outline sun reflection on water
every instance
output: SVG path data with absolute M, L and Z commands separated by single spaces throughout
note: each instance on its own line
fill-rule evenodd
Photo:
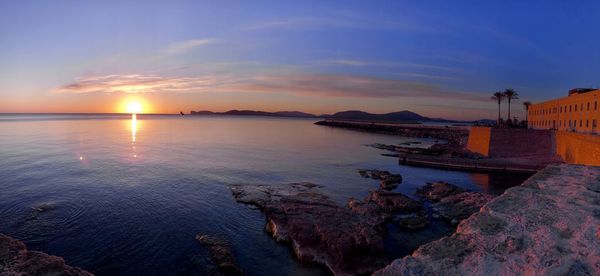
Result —
M 131 143 L 134 144 L 135 144 L 136 140 L 137 126 L 137 117 L 135 113 L 133 115 L 132 113 L 131 124 L 131 135 L 132 135 L 131 139 Z

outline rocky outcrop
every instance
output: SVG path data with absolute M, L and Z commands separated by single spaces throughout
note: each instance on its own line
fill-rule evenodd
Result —
M 417 189 L 416 194 L 417 195 L 426 199 L 433 202 L 438 202 L 443 198 L 452 195 L 460 193 L 466 191 L 461 188 L 446 182 L 439 181 L 437 182 L 428 183 L 422 187 Z
M 395 261 L 373 275 L 434 275 L 438 274 L 457 275 L 600 275 L 600 168 L 574 165 L 551 165 L 530 178 L 522 185 L 508 189 L 505 193 L 484 205 L 481 210 L 461 222 L 453 235 L 421 246 L 411 255 Z
M 287 185 L 268 186 L 264 185 L 256 186 L 231 186 L 232 193 L 238 202 L 255 205 L 264 211 L 267 218 L 266 230 L 278 241 L 290 243 L 297 257 L 302 261 L 320 263 L 325 265 L 334 273 L 338 275 L 359 274 L 370 273 L 384 266 L 386 262 L 384 255 L 383 236 L 372 224 L 368 223 L 364 217 L 356 215 L 347 208 L 338 206 L 325 195 L 319 191 L 320 186 L 310 183 L 294 183 Z
M 25 245 L 21 242 L 6 235 L 0 234 L 0 275 L 62 275 L 66 276 L 75 275 L 94 275 L 79 268 L 66 265 L 64 259 L 37 251 L 28 251 Z
M 380 226 L 387 221 L 395 223 L 404 228 L 413 229 L 417 229 L 422 228 L 428 224 L 428 220 L 427 213 L 423 207 L 422 204 L 400 193 L 384 191 L 371 191 L 367 197 L 362 201 L 351 199 L 348 204 L 349 207 L 353 212 L 362 216 L 371 224 L 376 226 Z
M 457 224 L 479 210 L 483 205 L 493 198 L 493 195 L 467 191 L 454 185 L 444 182 L 436 182 L 430 183 L 417 190 L 416 194 L 434 203 L 430 205 L 433 212 L 433 216 L 437 218 L 441 218 L 453 224 Z
M 209 248 L 211 255 L 211 259 L 214 264 L 219 272 L 225 275 L 243 275 L 243 271 L 236 264 L 230 244 L 225 240 L 215 237 L 209 235 L 201 234 L 196 235 L 196 240 L 205 246 Z
M 359 170 L 358 172 L 362 177 L 374 179 L 380 181 L 380 185 L 381 189 L 390 190 L 395 189 L 402 181 L 402 176 L 399 174 L 393 174 L 387 171 L 375 170 Z

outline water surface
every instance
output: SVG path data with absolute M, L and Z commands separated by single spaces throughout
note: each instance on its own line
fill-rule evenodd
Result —
M 326 273 L 322 268 L 297 262 L 289 248 L 273 241 L 263 230 L 265 219 L 258 210 L 235 203 L 228 189 L 231 184 L 270 184 L 308 181 L 324 185 L 327 193 L 340 204 L 345 204 L 349 197 L 362 198 L 379 184 L 374 180 L 360 178 L 356 169 L 381 169 L 402 174 L 405 180 L 397 190 L 411 196 L 416 188 L 430 181 L 444 180 L 472 190 L 499 194 L 507 187 L 521 183 L 525 178 L 400 166 L 395 158 L 380 156 L 383 151 L 363 145 L 375 143 L 394 144 L 410 141 L 421 141 L 427 146 L 432 140 L 379 135 L 314 125 L 314 120 L 223 116 L 173 116 L 139 115 L 135 121 L 128 115 L 42 114 L 0 114 L 0 232 L 22 240 L 32 249 L 64 257 L 68 264 L 81 267 L 99 275 L 125 275 L 206 274 L 210 265 L 208 251 L 193 239 L 197 233 L 213 234 L 231 241 L 237 260 L 248 275 L 297 275 Z M 394 232 L 390 240 L 391 254 L 399 256 L 409 253 L 414 247 L 402 245 L 416 239 L 429 240 L 438 237 L 441 230 L 435 224 L 425 231 L 430 234 L 413 237 L 413 233 Z

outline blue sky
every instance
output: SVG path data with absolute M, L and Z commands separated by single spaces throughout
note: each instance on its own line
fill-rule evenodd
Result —
M 219 111 L 231 109 L 294 110 L 323 113 L 354 109 L 381 113 L 408 109 L 427 116 L 463 119 L 494 118 L 497 106 L 488 97 L 496 90 L 515 88 L 524 100 L 537 101 L 566 95 L 567 90 L 574 87 L 600 87 L 600 26 L 596 15 L 600 13 L 600 1 L 261 1 L 1 1 L 0 6 L 0 112 L 112 112 L 124 98 L 142 99 L 152 112 L 173 112 L 205 109 Z M 516 102 L 514 110 L 521 111 L 521 102 Z

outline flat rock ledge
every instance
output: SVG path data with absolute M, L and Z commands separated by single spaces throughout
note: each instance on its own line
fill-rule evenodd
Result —
M 562 164 L 564 165 L 550 165 L 530 178 L 522 185 L 508 189 L 504 194 L 491 200 L 476 213 L 461 222 L 453 235 L 421 246 L 412 255 L 396 260 L 386 267 L 378 271 L 374 275 L 570 275 L 600 275 L 600 167 Z
M 338 206 L 325 195 L 319 191 L 321 186 L 306 182 L 272 186 L 262 185 L 255 186 L 243 185 L 230 187 L 235 199 L 239 202 L 256 206 L 262 210 L 267 218 L 266 229 L 277 241 L 291 244 L 297 258 L 301 261 L 319 263 L 325 265 L 336 275 L 346 275 L 369 274 L 385 266 L 388 262 L 385 258 L 383 234 L 361 216 L 354 213 L 348 208 Z
M 6 235 L 0 234 L 0 275 L 59 275 L 63 276 L 86 275 L 94 275 L 79 268 L 66 265 L 64 259 L 60 257 L 49 255 L 45 253 L 37 251 L 28 251 L 25 245 L 21 242 Z

